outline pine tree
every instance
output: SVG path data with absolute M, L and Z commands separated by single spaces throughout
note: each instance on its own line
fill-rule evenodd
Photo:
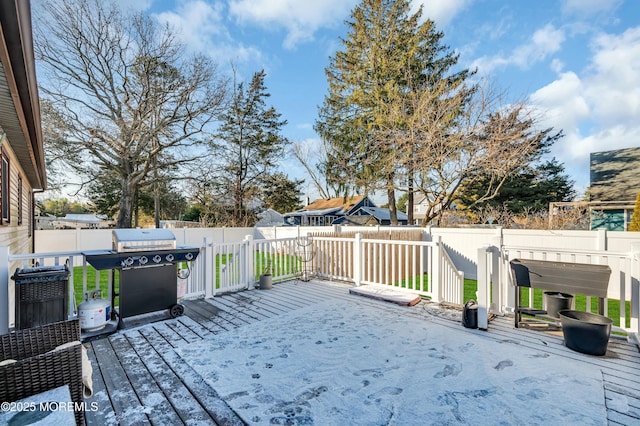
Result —
M 434 23 L 428 19 L 421 24 L 422 9 L 411 16 L 409 0 L 364 0 L 352 11 L 347 38 L 343 42 L 344 50 L 337 51 L 326 70 L 330 91 L 325 97 L 315 128 L 332 149 L 328 153 L 325 168 L 329 179 L 342 185 L 345 192 L 353 188 L 363 189 L 365 193 L 377 189 L 386 189 L 392 221 L 397 223 L 395 207 L 395 189 L 399 171 L 408 170 L 406 187 L 410 189 L 408 210 L 412 211 L 412 183 L 411 164 L 412 148 L 401 142 L 406 140 L 407 129 L 404 120 L 412 107 L 408 100 L 412 94 L 435 88 L 439 90 L 435 99 L 461 84 L 469 74 L 467 70 L 448 74 L 459 58 L 442 43 L 443 33 L 436 31 Z
M 269 95 L 264 82 L 266 75 L 263 70 L 254 74 L 247 87 L 243 82 L 236 84 L 230 108 L 220 116 L 222 124 L 216 140 L 213 144 L 216 154 L 221 163 L 221 173 L 216 177 L 220 193 L 231 199 L 233 206 L 232 225 L 241 226 L 249 226 L 248 218 L 253 216 L 247 213 L 247 203 L 260 194 L 261 182 L 270 175 L 284 152 L 284 147 L 289 141 L 280 134 L 281 128 L 286 124 L 286 120 L 281 120 L 281 114 L 265 103 Z

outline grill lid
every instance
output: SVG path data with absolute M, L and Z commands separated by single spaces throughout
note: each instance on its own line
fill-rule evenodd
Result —
M 112 231 L 112 249 L 117 252 L 149 251 L 166 250 L 171 250 L 176 248 L 176 239 L 173 233 L 167 229 L 118 229 Z

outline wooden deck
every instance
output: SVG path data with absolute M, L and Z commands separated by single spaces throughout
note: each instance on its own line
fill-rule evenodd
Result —
M 291 281 L 274 285 L 272 290 L 245 291 L 203 300 L 183 301 L 185 315 L 175 319 L 170 319 L 127 330 L 86 344 L 94 369 L 94 396 L 86 402 L 97 403 L 98 410 L 86 411 L 87 425 L 144 424 L 170 425 L 186 424 L 190 425 L 199 424 L 240 425 L 245 424 L 205 381 L 190 367 L 184 364 L 172 348 L 209 337 L 218 333 L 317 303 L 335 299 L 375 306 L 383 310 L 406 309 L 419 318 L 454 328 L 460 329 L 460 311 L 439 308 L 424 302 L 410 308 L 349 294 L 349 286 L 336 283 Z M 561 337 L 521 328 L 515 329 L 511 318 L 496 318 L 489 324 L 489 331 L 467 330 L 489 339 L 517 341 L 521 345 L 597 365 L 603 372 L 605 401 L 609 425 L 640 425 L 640 354 L 637 347 L 619 339 L 612 339 L 606 357 L 595 357 L 579 354 L 564 347 Z

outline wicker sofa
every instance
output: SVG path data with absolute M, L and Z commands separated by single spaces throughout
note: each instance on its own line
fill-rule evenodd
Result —
M 12 402 L 65 385 L 69 387 L 71 398 L 77 407 L 83 408 L 82 361 L 80 344 L 56 350 L 58 346 L 71 342 L 80 341 L 80 329 L 78 320 L 74 319 L 17 331 L 0 336 L 0 361 L 7 360 L 16 360 L 16 362 L 0 366 L 0 402 Z M 74 413 L 77 425 L 84 425 L 84 409 L 77 409 Z

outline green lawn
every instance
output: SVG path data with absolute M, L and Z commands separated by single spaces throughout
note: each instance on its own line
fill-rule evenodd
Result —
M 467 301 L 471 299 L 476 299 L 477 281 L 466 278 L 464 280 L 464 301 Z M 410 289 L 419 288 L 420 283 L 418 279 L 414 288 L 414 278 L 412 277 L 406 280 L 401 280 L 395 285 L 397 286 Z M 429 276 L 426 272 L 423 276 L 425 286 L 428 282 L 428 278 Z
M 288 255 L 274 255 L 267 253 L 256 253 L 255 266 L 256 264 L 255 278 L 257 282 L 259 276 L 266 268 L 268 263 L 275 277 L 289 273 L 292 271 L 300 270 L 301 263 L 299 257 Z M 96 289 L 96 272 L 100 272 L 100 288 L 102 292 L 102 298 L 107 298 L 108 294 L 108 275 L 112 272 L 107 270 L 97 271 L 91 266 L 87 264 L 87 290 L 92 290 Z M 84 299 L 82 284 L 82 267 L 78 266 L 73 268 L 73 279 L 76 304 L 82 303 Z M 218 255 L 216 260 L 216 280 L 219 289 L 220 277 L 220 269 L 217 265 L 226 265 L 231 262 L 233 255 Z M 114 270 L 114 284 L 116 294 L 119 290 L 119 270 Z M 117 306 L 119 301 L 116 296 L 115 305 Z
M 615 326 L 620 326 L 620 301 L 616 299 L 608 299 L 607 310 L 608 308 L 607 316 L 612 319 Z M 575 310 L 586 311 L 586 301 L 587 297 L 583 295 L 577 295 L 575 298 Z M 538 309 L 542 309 L 543 290 L 534 289 L 534 308 Z M 626 323 L 625 327 L 630 327 L 630 303 L 628 300 L 625 305 L 625 313 Z M 591 301 L 591 313 L 598 313 L 598 298 L 592 296 Z M 522 289 L 522 296 L 523 300 L 527 300 L 527 296 L 529 289 Z
M 256 265 L 255 277 L 256 281 L 269 263 L 275 277 L 291 271 L 300 270 L 301 262 L 298 256 L 284 255 L 277 256 L 267 253 L 256 253 L 255 265 Z M 75 296 L 76 303 L 80 304 L 83 300 L 82 281 L 82 267 L 75 267 L 73 272 Z M 608 299 L 608 316 L 613 319 L 615 326 L 620 326 L 620 300 Z M 476 299 L 477 281 L 465 277 L 464 282 L 464 301 Z M 95 289 L 95 277 L 96 271 L 92 266 L 87 266 L 87 286 L 89 290 Z M 100 271 L 100 286 L 103 298 L 107 298 L 107 283 L 109 271 Z M 542 309 L 543 290 L 534 289 L 534 308 Z M 586 296 L 578 295 L 575 300 L 575 306 L 577 310 L 586 310 Z M 413 278 L 398 282 L 399 287 L 414 289 Z M 220 255 L 216 264 L 226 265 L 233 256 Z M 626 302 L 626 327 L 630 327 L 630 302 Z M 114 285 L 117 293 L 119 288 L 118 271 L 116 270 L 114 275 Z M 592 298 L 591 312 L 597 313 L 597 298 Z M 528 289 L 522 289 L 523 300 L 526 300 Z M 216 282 L 219 282 L 220 271 L 216 268 Z M 424 279 L 426 284 L 429 275 L 425 274 Z M 116 306 L 118 301 L 116 297 Z
M 263 252 L 257 252 L 255 255 L 254 265 L 256 265 L 255 276 L 257 280 L 261 274 L 270 271 L 274 277 L 289 274 L 295 271 L 300 271 L 302 265 L 301 258 L 298 256 L 286 254 L 279 254 L 281 255 Z
M 620 326 L 620 301 L 615 299 L 608 299 L 608 317 L 611 318 L 616 326 Z M 478 281 L 466 278 L 464 280 L 464 301 L 476 300 L 477 282 Z M 575 310 L 586 311 L 586 296 L 582 295 L 577 295 L 575 299 Z M 543 290 L 534 289 L 534 308 L 542 309 Z M 398 282 L 397 286 L 410 289 L 414 289 L 414 279 L 410 278 L 407 280 L 402 280 Z M 630 327 L 630 302 L 626 301 L 626 328 Z M 591 298 L 591 313 L 597 313 L 597 298 Z M 522 289 L 522 299 L 526 300 L 528 289 Z M 428 278 L 428 274 L 424 274 L 424 281 L 427 282 Z
M 76 305 L 84 301 L 83 288 L 82 282 L 83 278 L 82 271 L 82 267 L 78 266 L 73 268 L 73 279 Z M 112 271 L 100 271 L 100 288 L 102 292 L 102 298 L 107 298 L 108 294 L 108 275 Z M 88 264 L 87 269 L 87 290 L 92 290 L 96 289 L 96 270 Z M 115 270 L 114 284 L 117 294 L 119 287 L 119 272 Z M 116 297 L 116 306 L 118 301 Z

